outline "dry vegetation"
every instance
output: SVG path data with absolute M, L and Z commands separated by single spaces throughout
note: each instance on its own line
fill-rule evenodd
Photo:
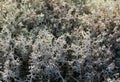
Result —
M 0 81 L 3 82 L 120 82 L 120 0 L 0 0 Z

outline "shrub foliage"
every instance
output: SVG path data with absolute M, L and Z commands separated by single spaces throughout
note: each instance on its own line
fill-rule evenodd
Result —
M 5 82 L 119 82 L 120 80 L 120 21 L 120 0 L 1 0 L 0 3 L 0 81 Z

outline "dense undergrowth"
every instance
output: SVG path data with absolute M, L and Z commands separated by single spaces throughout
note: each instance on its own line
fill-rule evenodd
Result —
M 120 21 L 120 0 L 1 0 L 0 3 L 0 81 L 5 82 L 119 82 L 120 80 Z

